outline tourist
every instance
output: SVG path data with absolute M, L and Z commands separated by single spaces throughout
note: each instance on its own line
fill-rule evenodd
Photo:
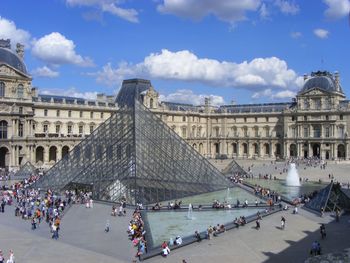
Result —
M 110 229 L 110 223 L 108 219 L 106 222 L 105 228 L 105 232 L 108 233 Z
M 258 218 L 256 221 L 256 229 L 259 230 L 260 228 L 260 222 Z
M 285 220 L 284 216 L 281 216 L 281 229 L 284 230 L 285 228 L 286 218 Z
M 0 263 L 4 263 L 4 259 L 2 251 L 0 249 Z
M 320 229 L 321 237 L 323 240 L 326 236 L 326 232 L 325 225 L 323 224 L 321 224 Z
M 182 238 L 180 236 L 176 236 L 174 244 L 177 245 L 181 245 L 182 243 Z
M 10 250 L 10 252 L 9 259 L 5 262 L 8 263 L 15 263 L 15 259 L 14 254 L 12 250 Z
M 198 231 L 197 232 L 196 230 L 194 235 L 197 241 L 197 242 L 201 242 L 202 239 Z
M 169 255 L 170 251 L 169 247 L 167 246 L 164 248 L 162 248 L 162 255 L 163 257 L 167 257 Z
M 89 203 L 90 208 L 93 208 L 93 200 L 94 199 L 90 198 Z
M 4 213 L 5 209 L 5 199 L 3 198 L 1 202 L 1 212 Z
M 298 209 L 296 205 L 295 206 L 293 210 L 293 214 L 298 214 Z
M 320 210 L 321 216 L 322 218 L 324 215 L 324 208 L 322 206 Z

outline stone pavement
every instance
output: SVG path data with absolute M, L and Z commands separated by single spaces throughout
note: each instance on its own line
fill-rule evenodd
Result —
M 268 263 L 279 262 L 304 262 L 308 257 L 311 244 L 314 240 L 319 240 L 323 248 L 324 253 L 339 251 L 349 246 L 350 242 L 349 230 L 350 230 L 349 216 L 341 217 L 341 223 L 332 222 L 334 218 L 328 215 L 323 218 L 300 208 L 300 214 L 294 215 L 289 211 L 279 212 L 262 220 L 260 230 L 256 230 L 254 222 L 241 228 L 229 231 L 211 240 L 207 240 L 176 250 L 171 251 L 170 255 L 165 259 L 159 256 L 148 260 L 146 262 L 180 262 L 185 258 L 187 263 L 204 262 L 230 262 L 251 263 L 264 262 Z M 112 263 L 127 262 L 134 260 L 135 251 L 127 237 L 126 231 L 131 211 L 128 211 L 129 216 L 123 217 L 110 217 L 111 205 L 95 204 L 94 209 L 88 209 L 83 206 L 75 205 L 67 212 L 62 221 L 62 229 L 59 240 L 52 240 L 48 227 L 45 222 L 38 230 L 32 231 L 30 227 L 30 222 L 14 217 L 14 207 L 7 207 L 5 214 L 0 213 L 0 246 L 6 257 L 10 249 L 14 250 L 17 263 L 23 262 L 27 263 L 90 262 Z M 319 227 L 321 222 L 326 223 L 327 235 L 326 240 L 320 240 Z M 287 221 L 285 230 L 279 230 L 281 214 L 285 216 Z M 108 234 L 104 232 L 105 221 L 110 220 L 111 230 Z
M 136 252 L 127 236 L 126 230 L 131 216 L 131 211 L 128 211 L 128 216 L 122 217 L 110 217 L 111 205 L 94 204 L 94 208 L 88 209 L 81 205 L 73 205 L 62 220 L 60 235 L 58 240 L 52 240 L 47 223 L 42 223 L 38 229 L 33 231 L 29 220 L 25 221 L 20 218 L 14 216 L 14 206 L 11 207 L 7 206 L 4 214 L 0 213 L 0 247 L 6 257 L 9 250 L 13 249 L 15 253 L 17 263 L 22 262 L 28 263 L 65 262 L 102 262 L 106 263 L 113 262 L 132 262 L 132 259 Z M 104 230 L 107 218 L 110 220 L 110 232 L 105 234 Z

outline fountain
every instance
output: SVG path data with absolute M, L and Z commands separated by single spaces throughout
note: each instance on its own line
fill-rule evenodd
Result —
M 230 188 L 227 188 L 226 201 L 230 200 L 231 198 L 232 200 L 230 193 Z
M 193 214 L 193 209 L 191 204 L 189 204 L 187 216 L 187 219 L 192 220 L 194 219 Z
M 290 163 L 290 167 L 288 171 L 288 174 L 286 180 L 286 185 L 289 186 L 298 186 L 302 185 L 300 183 L 299 175 L 297 171 L 295 163 Z

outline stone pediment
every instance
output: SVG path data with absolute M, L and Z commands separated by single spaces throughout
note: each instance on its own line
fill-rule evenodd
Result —
M 323 90 L 317 89 L 319 88 L 315 88 L 311 90 L 309 90 L 306 92 L 302 94 L 299 95 L 308 96 L 315 96 L 320 95 L 320 96 L 324 95 L 328 95 L 330 93 Z
M 21 78 L 26 77 L 24 78 L 28 78 L 30 77 L 22 73 L 16 69 L 7 65 L 8 64 L 1 64 L 0 62 L 0 76 L 5 76 L 15 78 Z

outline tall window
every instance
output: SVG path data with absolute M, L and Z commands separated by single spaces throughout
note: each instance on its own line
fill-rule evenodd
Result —
M 7 139 L 7 122 L 5 121 L 1 121 L 0 124 L 0 139 Z
M 182 137 L 185 138 L 186 138 L 187 134 L 187 130 L 186 127 L 183 127 L 182 130 Z
M 248 135 L 248 128 L 246 127 L 243 128 L 243 133 L 246 138 Z
M 187 121 L 186 120 L 186 116 L 183 116 L 183 122 Z
M 102 111 L 100 114 L 100 118 L 103 119 L 104 115 Z
M 72 125 L 68 125 L 67 128 L 67 133 L 70 134 L 72 133 Z
M 292 127 L 291 131 L 292 129 L 292 136 L 293 138 L 296 137 L 296 128 L 294 127 Z
M 82 118 L 83 116 L 83 112 L 81 110 L 79 113 L 79 117 Z
M 71 117 L 72 115 L 72 111 L 70 109 L 68 112 L 68 117 Z
M 5 95 L 5 83 L 4 82 L 0 82 L 0 97 L 4 97 Z
M 308 134 L 308 128 L 306 127 L 304 127 L 304 132 L 303 136 L 306 137 L 310 136 Z
M 269 135 L 270 131 L 269 127 L 265 127 L 265 136 L 268 137 L 269 137 L 270 133 Z
M 153 98 L 151 98 L 150 101 L 150 107 L 152 110 L 153 106 Z
M 57 110 L 56 113 L 56 117 L 59 117 L 60 115 L 60 110 Z
M 257 127 L 254 128 L 255 137 L 258 137 L 259 135 L 259 128 Z
M 220 135 L 219 131 L 219 127 L 215 127 L 215 137 L 219 137 Z
M 59 134 L 60 132 L 60 125 L 56 125 L 56 133 Z
M 43 131 L 44 133 L 48 132 L 48 126 L 46 123 L 43 127 Z
M 79 134 L 83 134 L 83 126 L 81 124 L 79 127 Z
M 342 138 L 344 137 L 344 127 L 342 126 L 341 125 L 338 129 L 338 134 L 339 136 L 337 137 Z
M 44 109 L 44 116 L 48 116 L 48 110 L 46 109 Z
M 320 110 L 321 108 L 321 99 L 315 99 L 314 101 L 314 105 L 316 110 Z
M 316 125 L 312 128 L 314 128 L 314 138 L 320 138 L 321 136 L 321 126 L 320 125 Z
M 91 119 L 95 116 L 92 116 L 95 114 L 92 112 L 90 112 L 90 117 Z
M 18 99 L 19 98 L 23 98 L 24 92 L 24 88 L 22 84 L 19 84 L 17 90 Z
M 94 127 L 93 125 L 90 125 L 90 134 L 93 133 Z
M 330 137 L 330 127 L 325 127 L 325 137 L 328 137 L 326 138 Z
M 21 123 L 19 123 L 18 131 L 18 135 L 19 137 L 23 137 L 23 124 Z
M 23 107 L 19 107 L 19 114 L 23 114 Z

